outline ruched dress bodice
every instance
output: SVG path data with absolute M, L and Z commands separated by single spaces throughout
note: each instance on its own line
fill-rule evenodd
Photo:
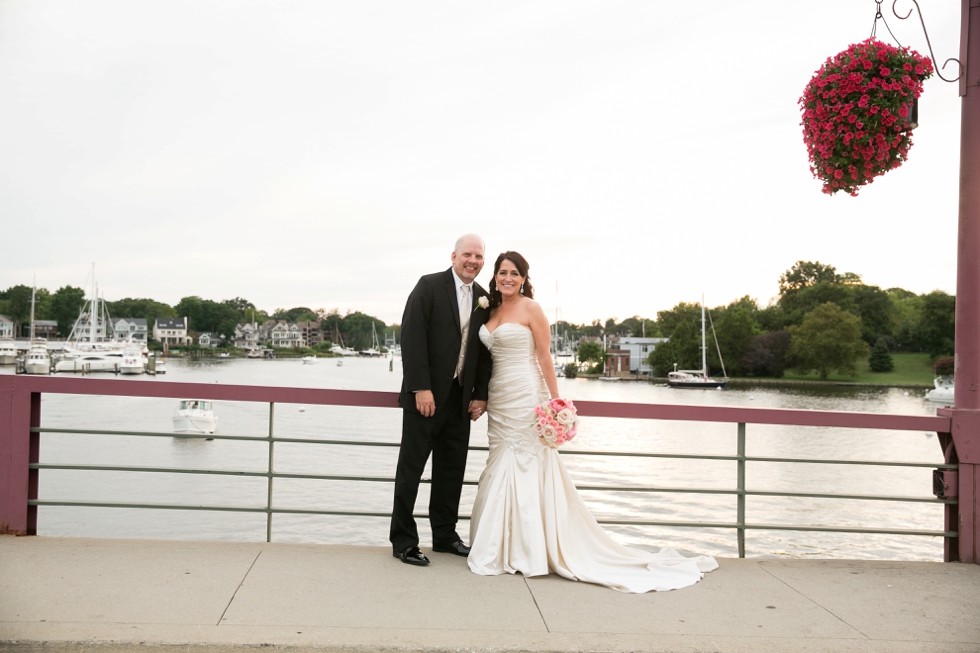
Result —
M 556 450 L 540 444 L 534 431 L 534 408 L 550 398 L 535 352 L 535 344 L 531 330 L 515 322 L 498 325 L 492 333 L 483 325 L 478 335 L 492 354 L 493 366 L 487 407 L 489 452 L 487 465 L 481 476 L 471 518 L 469 567 L 475 574 L 490 575 L 519 572 L 530 577 L 553 572 L 570 579 L 605 585 L 619 591 L 640 593 L 676 589 L 697 583 L 703 573 L 718 567 L 714 559 L 705 555 L 687 559 L 668 547 L 655 554 L 619 545 L 599 526 L 578 493 Z

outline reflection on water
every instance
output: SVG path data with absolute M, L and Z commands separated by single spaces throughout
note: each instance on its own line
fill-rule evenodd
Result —
M 825 387 L 737 387 L 726 390 L 678 390 L 642 383 L 559 379 L 562 395 L 581 400 L 738 406 L 934 415 L 922 392 L 883 388 Z M 40 498 L 147 503 L 265 507 L 267 479 L 235 476 L 42 470 Z M 41 462 L 267 471 L 267 443 L 44 433 L 41 446 Z M 198 511 L 41 507 L 38 532 L 44 535 L 242 540 L 264 540 L 265 514 Z M 390 373 L 386 359 L 345 359 L 342 368 L 329 359 L 307 366 L 296 360 L 188 360 L 170 359 L 166 377 L 139 377 L 149 383 L 180 381 L 398 391 L 400 366 Z M 933 433 L 747 425 L 747 454 L 757 456 L 942 462 L 940 450 Z M 943 507 L 933 504 L 748 496 L 745 520 L 754 524 L 797 524 L 942 530 Z M 808 464 L 748 463 L 746 483 L 749 490 L 930 496 L 931 470 Z M 732 455 L 736 450 L 736 428 L 734 424 L 583 418 L 579 437 L 567 448 Z M 942 560 L 941 538 L 763 530 L 747 531 L 747 555 Z M 564 461 L 578 484 L 735 489 L 735 462 L 603 457 L 564 455 Z M 169 432 L 176 400 L 52 395 L 42 399 L 43 426 Z M 605 492 L 587 490 L 582 494 L 598 518 L 731 523 L 737 518 L 735 496 L 686 493 Z M 273 426 L 277 436 L 398 442 L 400 432 L 400 410 L 277 404 Z M 277 443 L 274 463 L 278 472 L 378 476 L 393 476 L 398 449 Z M 386 512 L 392 507 L 390 483 L 275 479 L 275 506 Z M 388 520 L 374 517 L 274 515 L 274 541 L 387 545 Z M 609 526 L 619 541 L 650 550 L 669 545 L 690 553 L 736 556 L 734 529 Z M 266 435 L 269 427 L 268 405 L 216 401 L 220 434 Z M 485 460 L 485 452 L 471 452 L 466 479 L 477 480 Z M 486 446 L 486 419 L 474 424 L 471 443 Z M 476 487 L 464 487 L 461 514 L 469 514 Z M 426 512 L 428 486 L 421 487 L 418 512 Z M 469 524 L 462 520 L 459 531 L 466 539 Z

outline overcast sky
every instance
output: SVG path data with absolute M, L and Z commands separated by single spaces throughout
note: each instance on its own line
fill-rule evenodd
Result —
M 574 322 L 654 314 L 683 301 L 722 305 L 748 293 L 765 305 L 777 292 L 777 277 L 797 260 L 820 260 L 883 287 L 954 292 L 960 114 L 957 84 L 927 81 L 909 161 L 852 197 L 823 195 L 808 168 L 797 103 L 806 83 L 826 58 L 871 34 L 874 0 L 641 2 L 433 2 L 0 0 L 0 288 L 36 280 L 44 288 L 83 284 L 93 261 L 105 298 L 148 297 L 173 304 L 188 294 L 216 300 L 242 296 L 268 311 L 296 306 L 365 311 L 390 323 L 399 321 L 405 298 L 421 274 L 446 269 L 455 237 L 470 230 L 484 235 L 489 262 L 478 280 L 487 285 L 496 253 L 513 248 L 526 256 L 544 310 Z M 959 53 L 959 1 L 920 1 L 939 62 Z M 921 28 L 915 18 L 889 21 L 901 42 L 929 54 Z

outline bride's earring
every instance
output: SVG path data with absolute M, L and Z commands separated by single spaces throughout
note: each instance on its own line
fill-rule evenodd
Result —
M 523 296 L 524 290 L 524 284 L 523 282 L 520 288 L 520 294 L 522 294 Z

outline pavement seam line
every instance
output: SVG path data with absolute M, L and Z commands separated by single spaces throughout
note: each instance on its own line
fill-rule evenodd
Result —
M 550 633 L 550 629 L 543 614 L 534 594 L 529 585 L 527 581 L 527 577 L 522 575 L 525 584 L 539 614 L 545 627 L 547 632 Z
M 782 584 L 810 602 L 822 609 L 828 614 L 854 630 L 869 641 L 876 641 L 852 624 L 848 622 L 828 608 L 824 606 L 812 598 L 804 594 L 773 574 L 767 569 L 765 564 L 760 562 L 759 567 L 773 579 Z
M 262 551 L 260 550 L 251 564 L 240 582 L 233 593 L 229 601 L 215 626 L 220 626 L 223 619 L 224 619 L 227 612 L 234 600 L 248 575 L 261 555 Z

